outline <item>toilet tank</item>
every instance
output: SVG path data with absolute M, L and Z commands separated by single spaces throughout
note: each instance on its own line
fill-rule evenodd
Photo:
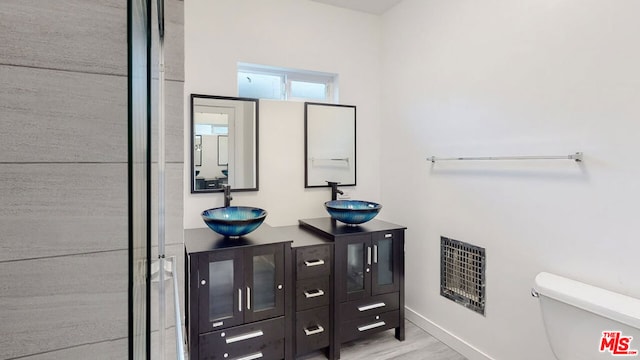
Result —
M 539 297 L 545 328 L 550 345 L 558 360 L 567 360 L 611 359 L 621 356 L 640 359 L 640 300 L 553 274 L 542 272 L 535 277 L 535 289 Z

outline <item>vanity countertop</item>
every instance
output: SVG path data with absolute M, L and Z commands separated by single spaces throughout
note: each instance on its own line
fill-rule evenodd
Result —
M 226 248 L 270 244 L 284 242 L 292 242 L 292 248 L 307 246 L 319 245 L 331 242 L 330 240 L 299 225 L 272 227 L 264 222 L 259 228 L 252 232 L 237 239 L 233 239 L 217 234 L 208 228 L 188 229 L 184 230 L 185 248 L 188 254 Z
M 254 231 L 237 239 L 233 239 L 217 234 L 208 228 L 188 229 L 184 230 L 185 248 L 187 254 L 203 252 L 219 249 L 259 245 L 286 242 L 292 242 L 292 248 L 307 246 L 319 245 L 331 242 L 331 238 L 360 233 L 407 229 L 403 226 L 375 219 L 356 226 L 347 226 L 328 217 L 299 220 L 299 225 L 273 227 L 265 223 Z
M 236 239 L 232 239 L 216 233 L 209 228 L 187 229 L 184 232 L 185 250 L 187 254 L 203 252 L 220 249 L 235 247 L 240 247 L 278 243 L 285 242 L 290 242 L 294 240 L 285 236 L 277 229 L 265 223 L 256 230 L 248 234 Z
M 292 247 L 294 248 L 306 246 L 320 245 L 333 242 L 329 239 L 321 236 L 316 233 L 309 230 L 299 225 L 294 225 L 292 226 L 288 226 L 276 227 L 275 229 L 282 234 L 285 238 L 293 240 Z
M 407 227 L 387 222 L 381 220 L 373 219 L 365 223 L 355 226 L 348 226 L 329 217 L 323 217 L 321 218 L 307 219 L 299 220 L 300 226 L 318 233 L 325 236 L 336 237 L 347 235 L 370 232 L 386 231 L 404 229 Z

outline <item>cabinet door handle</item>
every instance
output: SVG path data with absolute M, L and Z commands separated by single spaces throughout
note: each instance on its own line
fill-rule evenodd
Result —
M 378 246 L 376 245 L 374 245 L 374 263 L 378 263 Z
M 238 308 L 239 312 L 242 312 L 242 289 L 238 289 Z
M 310 292 L 307 290 L 304 291 L 304 294 L 306 298 L 312 298 L 322 296 L 325 294 L 323 290 L 319 289 L 317 289 L 312 292 Z
M 264 335 L 263 331 L 261 330 L 260 330 L 252 332 L 236 336 L 227 338 L 225 340 L 226 344 L 229 344 L 250 339 L 259 337 Z
M 251 290 L 249 286 L 247 286 L 247 300 L 246 298 L 247 306 L 247 310 L 251 310 Z
M 379 327 L 385 326 L 387 324 L 383 321 L 379 321 L 381 322 L 378 322 L 371 324 L 358 327 L 358 330 L 361 332 L 365 331 Z
M 317 260 L 305 261 L 304 262 L 305 266 L 310 267 L 316 266 L 323 265 L 325 264 L 324 260 L 320 259 Z
M 372 261 L 371 263 L 371 247 L 367 247 L 367 261 L 368 265 L 371 265 Z
M 308 328 L 304 328 L 304 333 L 305 331 L 306 336 L 309 336 L 317 334 L 324 332 L 324 328 L 322 326 L 318 325 L 317 324 L 317 328 L 313 330 L 309 330 Z
M 379 308 L 385 307 L 387 305 L 383 302 L 378 302 L 380 303 L 376 303 L 368 305 L 358 307 L 358 309 L 361 313 L 362 312 L 374 309 Z
M 263 356 L 262 352 L 258 352 L 258 353 L 251 354 L 243 357 L 237 358 L 234 360 L 252 360 L 262 358 Z

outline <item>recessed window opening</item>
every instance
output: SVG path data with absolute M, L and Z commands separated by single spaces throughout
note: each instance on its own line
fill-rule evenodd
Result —
M 194 124 L 195 128 L 195 134 L 200 135 L 228 135 L 228 126 L 219 125 L 211 124 Z
M 238 85 L 238 97 L 300 101 L 312 101 L 332 103 L 338 103 L 337 74 L 277 67 L 244 63 L 238 63 L 237 77 Z

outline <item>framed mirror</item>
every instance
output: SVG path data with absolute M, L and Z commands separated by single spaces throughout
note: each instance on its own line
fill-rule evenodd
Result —
M 191 193 L 218 192 L 223 190 L 223 185 L 230 184 L 232 191 L 258 191 L 258 99 L 192 94 L 191 95 Z
M 305 188 L 320 187 L 328 187 L 327 181 L 337 182 L 342 186 L 356 186 L 356 107 L 351 105 L 341 105 L 305 102 Z

